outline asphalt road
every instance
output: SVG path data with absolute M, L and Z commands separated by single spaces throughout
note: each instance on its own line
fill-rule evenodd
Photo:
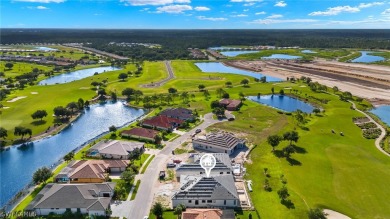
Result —
M 160 81 L 148 84 L 140 85 L 143 87 L 149 87 L 147 88 L 155 87 L 159 87 L 166 83 L 167 82 L 175 77 L 174 74 L 173 70 L 171 66 L 171 61 L 164 61 L 168 74 L 168 77 Z
M 155 185 L 158 181 L 158 177 L 159 171 L 165 169 L 165 164 L 166 160 L 173 157 L 172 152 L 174 149 L 187 139 L 194 133 L 196 129 L 204 129 L 216 123 L 221 122 L 220 120 L 214 120 L 211 113 L 204 115 L 204 122 L 178 138 L 171 142 L 167 142 L 165 147 L 159 152 L 150 164 L 147 169 L 143 175 L 140 186 L 137 193 L 136 197 L 130 207 L 130 212 L 127 218 L 132 219 L 142 219 L 146 216 L 148 216 L 151 208 L 154 196 L 156 186 Z

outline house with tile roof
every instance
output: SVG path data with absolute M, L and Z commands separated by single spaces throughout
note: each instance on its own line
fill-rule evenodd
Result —
M 166 109 L 159 114 L 162 115 L 172 118 L 174 118 L 186 121 L 193 121 L 195 120 L 195 116 L 193 114 L 192 110 L 180 107 L 181 108 L 170 108 Z
M 185 209 L 187 210 L 184 212 L 182 212 L 181 219 L 235 219 L 235 215 L 234 210 L 230 209 L 223 209 L 225 210 L 217 209 L 198 209 L 193 208 L 189 209 Z
M 184 120 L 168 117 L 164 115 L 161 115 L 146 119 L 142 122 L 142 126 L 149 128 L 155 129 L 159 130 L 172 131 L 176 128 L 183 124 L 185 122 Z
M 239 197 L 235 184 L 234 179 L 232 175 L 220 175 L 207 177 L 201 176 L 181 175 L 180 182 L 180 189 L 173 195 L 172 200 L 172 204 L 173 208 L 181 204 L 185 205 L 188 208 L 234 208 L 240 206 Z
M 212 133 L 207 135 L 199 136 L 195 138 L 192 140 L 193 148 L 195 149 L 207 151 L 217 153 L 225 153 L 229 155 L 233 154 L 237 149 L 245 147 L 245 140 L 237 138 L 231 133 L 225 132 L 215 132 L 217 133 Z
M 136 139 L 146 141 L 155 142 L 155 138 L 159 133 L 158 131 L 150 129 L 148 129 L 140 127 L 136 127 L 129 130 L 125 130 L 121 132 L 121 136 L 124 137 Z
M 114 191 L 115 183 L 90 184 L 55 184 L 51 183 L 46 185 L 36 196 L 26 208 L 25 211 L 33 211 L 38 215 L 48 215 L 51 213 L 60 214 L 64 214 L 67 210 L 73 213 L 79 212 L 82 214 L 86 214 L 90 216 L 107 216 L 106 212 L 110 211 L 110 205 Z
M 138 150 L 142 153 L 145 150 L 144 143 L 140 142 L 125 141 L 113 140 L 104 140 L 99 142 L 93 146 L 88 150 L 88 156 L 94 157 L 98 157 L 108 159 L 129 159 L 130 156 L 133 151 L 137 149 Z
M 120 173 L 126 170 L 130 162 L 129 160 L 77 160 L 69 163 L 67 167 L 63 168 L 59 174 L 55 177 L 55 181 L 58 182 L 81 183 L 97 183 L 106 182 L 109 176 L 109 173 Z
M 188 163 L 181 163 L 176 169 L 176 174 L 177 180 L 179 180 L 181 175 L 187 175 L 206 176 L 205 171 L 201 166 L 200 163 L 200 159 L 203 154 L 192 154 Z M 231 161 L 228 154 L 224 153 L 212 153 L 212 154 L 216 159 L 216 163 L 215 167 L 211 170 L 210 174 L 211 176 L 218 175 L 229 175 L 233 174 L 233 169 L 231 163 Z
M 221 99 L 219 102 L 220 105 L 230 111 L 235 111 L 239 109 L 242 104 L 241 100 L 228 99 L 224 98 L 226 99 Z

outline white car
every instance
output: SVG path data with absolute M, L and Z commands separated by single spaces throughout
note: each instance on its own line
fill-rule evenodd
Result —
M 148 216 L 144 216 L 144 218 L 142 219 L 149 219 L 149 217 Z

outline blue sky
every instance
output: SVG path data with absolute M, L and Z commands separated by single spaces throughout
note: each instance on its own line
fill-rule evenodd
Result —
M 390 0 L 382 1 L 328 0 L 287 0 L 283 1 L 261 0 L 0 0 L 0 27 L 5 28 L 125 28 L 146 29 L 150 28 L 159 29 L 279 29 L 297 29 L 368 28 L 377 28 L 390 29 Z

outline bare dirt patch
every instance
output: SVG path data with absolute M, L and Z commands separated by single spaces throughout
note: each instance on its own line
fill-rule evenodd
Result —
M 30 93 L 34 95 L 39 94 L 38 92 L 32 92 Z

